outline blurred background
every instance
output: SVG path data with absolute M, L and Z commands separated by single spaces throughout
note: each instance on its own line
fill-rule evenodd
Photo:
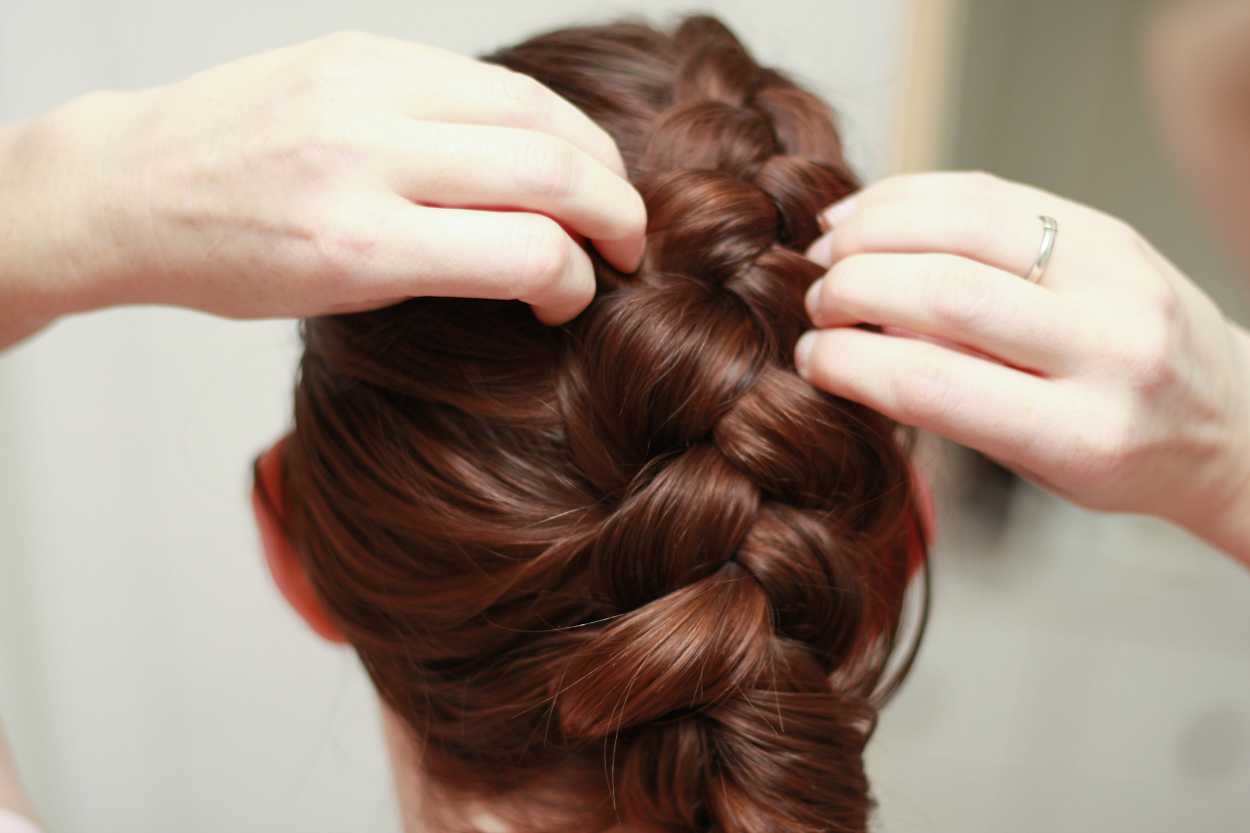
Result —
M 238 323 L 163 308 L 105 311 L 66 320 L 0 357 L 0 713 L 28 785 L 52 832 L 398 831 L 371 690 L 352 654 L 322 645 L 298 623 L 269 585 L 247 504 L 251 458 L 287 427 L 297 342 L 293 323 Z M 1055 500 L 968 454 L 933 444 L 926 451 L 937 462 L 940 524 L 931 628 L 919 663 L 870 745 L 870 767 L 881 806 L 876 826 L 884 831 L 1225 831 L 1250 829 L 1250 575 L 1186 535 L 1146 518 L 1089 514 Z M 1250 280 L 1239 281 L 1175 180 L 1156 137 L 1137 47 L 1148 3 L 1137 0 L 772 0 L 720 0 L 715 8 L 765 60 L 795 72 L 840 109 L 853 160 L 866 178 L 931 167 L 979 168 L 1039 185 L 1123 216 L 1220 301 L 1231 318 L 1247 323 Z M 350 26 L 476 53 L 551 26 L 641 13 L 664 23 L 691 7 L 656 0 L 416 3 L 393 0 L 186 3 L 133 0 L 9 0 L 0 7 L 0 123 L 33 115 L 87 90 L 160 84 L 237 57 Z

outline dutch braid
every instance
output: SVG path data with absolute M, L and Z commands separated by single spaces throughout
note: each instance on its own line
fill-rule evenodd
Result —
M 878 414 L 815 391 L 793 372 L 792 347 L 806 325 L 802 294 L 822 270 L 799 253 L 818 235 L 816 212 L 854 188 L 828 107 L 778 72 L 760 67 L 719 21 L 697 16 L 668 36 L 638 24 L 562 30 L 496 53 L 490 59 L 534 76 L 579 105 L 614 134 L 649 211 L 647 256 L 637 275 L 623 277 L 598 260 L 599 294 L 584 314 L 560 331 L 545 330 L 509 303 L 423 300 L 375 313 L 310 321 L 287 478 L 296 500 L 291 529 L 319 589 L 387 700 L 426 744 L 431 775 L 449 789 L 544 806 L 533 829 L 559 828 L 548 773 L 563 772 L 571 829 L 585 829 L 586 815 L 673 830 L 807 833 L 866 830 L 871 803 L 862 757 L 882 700 L 899 680 L 885 676 L 898 636 L 913 541 L 913 497 L 900 429 Z

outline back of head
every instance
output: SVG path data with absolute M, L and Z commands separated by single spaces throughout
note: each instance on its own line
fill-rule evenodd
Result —
M 904 434 L 879 414 L 813 390 L 793 372 L 792 347 L 806 326 L 802 295 L 822 270 L 799 253 L 818 235 L 817 211 L 854 189 L 829 109 L 778 72 L 758 66 L 730 32 L 714 19 L 698 16 L 667 33 L 634 23 L 560 30 L 498 52 L 489 59 L 534 77 L 581 108 L 614 136 L 649 211 L 647 256 L 638 274 L 624 277 L 596 258 L 598 293 L 588 310 L 565 327 L 547 328 L 520 302 L 420 299 L 375 312 L 309 320 L 296 400 L 296 429 L 284 461 L 291 538 L 328 611 L 355 647 L 385 701 L 418 743 L 428 788 L 443 798 L 486 802 L 516 829 L 588 831 L 619 822 L 678 831 L 864 831 L 871 804 L 862 758 L 881 700 L 898 680 L 890 672 L 916 535 Z M 435 829 L 468 826 L 448 814 Z

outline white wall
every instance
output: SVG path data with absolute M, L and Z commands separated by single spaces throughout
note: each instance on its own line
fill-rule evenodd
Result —
M 0 359 L 0 711 L 31 789 L 52 829 L 62 833 L 394 830 L 395 824 L 368 684 L 349 655 L 319 645 L 282 606 L 264 574 L 246 500 L 250 458 L 285 427 L 297 344 L 290 324 L 226 322 L 176 310 L 107 311 L 65 321 Z M 546 27 L 642 11 L 666 19 L 685 8 L 661 2 L 515 2 L 464 0 L 452 4 L 311 0 L 297 3 L 7 0 L 0 7 L 0 122 L 33 114 L 92 87 L 133 87 L 166 81 L 247 53 L 350 26 L 476 52 Z M 814 82 L 842 111 L 853 157 L 869 175 L 883 171 L 897 78 L 901 4 L 855 0 L 720 2 L 717 7 L 761 53 Z

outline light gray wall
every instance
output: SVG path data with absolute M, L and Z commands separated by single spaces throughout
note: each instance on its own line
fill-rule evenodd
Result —
M 0 709 L 31 789 L 55 832 L 392 831 L 395 825 L 369 687 L 350 655 L 319 645 L 281 605 L 263 570 L 246 500 L 250 457 L 285 428 L 297 344 L 289 324 L 228 322 L 180 311 L 142 309 L 104 312 L 65 321 L 0 360 Z M 395 0 L 201 3 L 130 0 L 8 0 L 0 5 L 0 121 L 31 115 L 94 87 L 129 87 L 164 82 L 244 54 L 350 26 L 476 52 L 551 25 L 643 12 L 667 19 L 686 7 L 662 2 L 504 2 L 408 3 Z M 756 2 L 736 0 L 716 7 L 767 58 L 806 76 L 842 110 L 853 156 L 869 175 L 882 173 L 898 72 L 901 5 L 851 0 Z

